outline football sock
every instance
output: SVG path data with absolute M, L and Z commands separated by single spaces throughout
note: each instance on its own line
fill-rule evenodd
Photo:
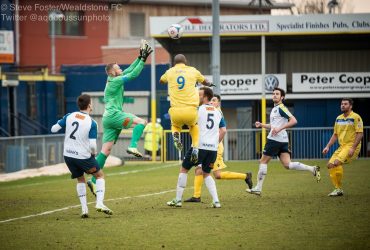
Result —
M 205 178 L 204 177 L 204 181 L 208 190 L 212 197 L 214 203 L 215 202 L 219 202 L 217 191 L 216 185 L 214 180 L 210 175 Z
M 261 192 L 262 190 L 262 188 L 264 180 L 267 174 L 267 164 L 260 164 L 259 166 L 259 170 L 257 176 L 257 182 L 256 189 L 260 190 Z
M 245 180 L 246 178 L 246 174 L 245 174 L 234 172 L 225 171 L 220 173 L 221 179 L 230 179 L 228 180 L 235 179 L 240 179 Z
M 192 147 L 198 148 L 199 142 L 199 127 L 197 123 L 196 125 L 190 126 L 189 127 L 189 131 L 192 141 Z
M 77 184 L 76 188 L 79 199 L 81 204 L 82 212 L 83 214 L 87 214 L 88 212 L 87 202 L 86 193 L 86 187 L 85 183 L 77 183 Z
M 289 169 L 292 170 L 297 170 L 310 171 L 313 175 L 315 171 L 315 168 L 312 166 L 306 165 L 302 163 L 298 162 L 290 162 L 289 165 Z
M 141 136 L 145 127 L 145 125 L 143 124 L 138 124 L 134 127 L 133 132 L 133 134 L 131 139 L 130 146 L 128 147 L 133 148 L 137 148 L 137 144 L 140 139 Z
M 176 196 L 176 200 L 181 201 L 182 199 L 183 193 L 186 186 L 187 180 L 187 173 L 180 173 L 178 178 L 177 189 Z
M 105 190 L 105 179 L 101 178 L 96 180 L 96 205 L 103 205 Z
M 96 159 L 100 168 L 103 169 L 106 161 L 107 157 L 104 153 L 100 152 L 97 156 Z M 95 184 L 96 184 L 96 180 L 95 176 L 92 176 L 91 181 Z
M 331 180 L 333 184 L 336 189 L 340 187 L 339 186 L 336 173 L 337 169 L 336 171 L 336 167 L 332 168 L 329 168 L 329 172 Z
M 194 180 L 194 192 L 193 197 L 200 198 L 201 196 L 201 190 L 203 182 L 203 175 L 195 175 Z
M 338 188 L 341 189 L 342 187 L 343 170 L 343 167 L 340 165 L 335 168 L 336 169 L 336 173 Z

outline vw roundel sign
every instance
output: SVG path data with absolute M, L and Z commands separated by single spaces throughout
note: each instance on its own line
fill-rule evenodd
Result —
M 272 90 L 276 87 L 279 87 L 279 79 L 274 75 L 269 75 L 265 76 L 265 82 L 264 80 L 265 86 L 266 91 L 274 91 Z

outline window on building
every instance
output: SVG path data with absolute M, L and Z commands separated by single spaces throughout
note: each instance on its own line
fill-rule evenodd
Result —
M 80 11 L 64 11 L 66 12 L 62 12 L 64 16 L 64 18 L 62 18 L 54 20 L 55 26 L 55 35 L 76 36 L 83 36 L 84 34 L 84 12 Z M 49 23 L 49 34 L 52 35 L 52 22 L 54 22 L 50 20 Z
M 135 37 L 141 37 L 145 36 L 145 13 L 131 13 L 129 14 L 130 22 L 130 36 Z

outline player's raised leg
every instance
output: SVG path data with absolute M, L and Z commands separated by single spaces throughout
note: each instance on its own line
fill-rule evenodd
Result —
M 127 153 L 131 154 L 137 157 L 142 157 L 142 153 L 139 152 L 137 148 L 138 141 L 139 141 L 143 133 L 145 127 L 147 123 L 147 121 L 141 118 L 137 117 L 135 117 L 132 124 L 134 125 L 133 134 L 131 139 L 130 144 L 127 150 Z
M 290 153 L 281 153 L 279 157 L 281 162 L 285 168 L 289 170 L 308 171 L 312 173 L 318 183 L 321 179 L 320 168 L 319 166 L 314 166 L 306 165 L 302 163 L 298 162 L 292 162 L 290 157 Z

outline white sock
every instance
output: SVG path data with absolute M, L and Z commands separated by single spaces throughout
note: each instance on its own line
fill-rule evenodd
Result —
M 81 204 L 82 212 L 83 214 L 87 214 L 88 212 L 87 202 L 86 193 L 86 187 L 85 183 L 77 183 L 77 184 L 76 188 L 79 199 Z
M 187 183 L 187 173 L 180 173 L 178 179 L 177 187 L 176 198 L 179 201 L 183 200 L 182 199 L 183 193 Z
M 309 166 L 299 162 L 290 162 L 289 165 L 289 169 L 292 170 L 297 170 L 310 171 L 313 175 L 315 171 L 315 169 L 313 166 Z
M 211 195 L 213 200 L 213 202 L 219 202 L 219 200 L 217 192 L 216 184 L 213 178 L 210 175 L 205 178 L 204 179 L 205 184 Z
M 105 191 L 105 180 L 102 178 L 96 180 L 96 205 L 102 206 L 103 204 L 104 197 Z
M 255 188 L 261 191 L 262 191 L 262 188 L 264 180 L 267 174 L 267 164 L 260 164 L 259 167 L 259 169 L 257 177 L 257 184 Z

